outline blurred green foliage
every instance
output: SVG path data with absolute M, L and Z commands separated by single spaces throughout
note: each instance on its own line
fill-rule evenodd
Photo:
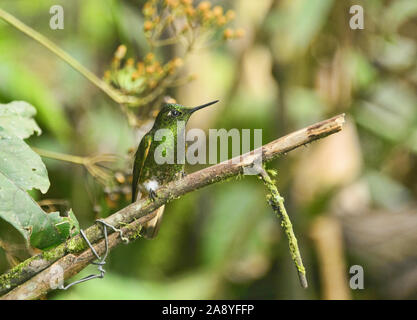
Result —
M 414 1 L 361 1 L 365 16 L 365 30 L 351 30 L 349 8 L 358 1 L 263 0 L 214 1 L 236 12 L 235 25 L 245 29 L 245 37 L 222 46 L 203 49 L 191 55 L 185 62 L 184 74 L 196 74 L 196 79 L 186 85 L 169 89 L 167 93 L 183 105 L 192 106 L 216 99 L 222 100 L 215 108 L 203 112 L 190 121 L 190 127 L 211 128 L 262 128 L 265 143 L 301 127 L 343 112 L 347 114 L 348 123 L 341 133 L 295 151 L 271 164 L 278 172 L 277 182 L 294 225 L 310 283 L 308 291 L 301 289 L 279 225 L 266 201 L 263 186 L 256 178 L 250 176 L 211 186 L 188 195 L 168 205 L 159 235 L 152 241 L 140 240 L 112 251 L 108 259 L 106 278 L 75 286 L 67 292 L 54 292 L 49 297 L 54 299 L 253 298 L 337 298 L 341 289 L 347 298 L 415 298 L 417 294 L 417 238 L 417 7 Z M 45 149 L 86 156 L 101 153 L 114 153 L 128 158 L 128 148 L 136 148 L 140 138 L 149 127 L 132 128 L 118 106 L 75 71 L 37 43 L 0 21 L 0 103 L 23 99 L 37 107 L 37 121 L 44 132 L 42 136 L 29 139 L 29 144 Z M 100 77 L 104 75 L 118 46 L 125 43 L 128 57 L 143 59 L 150 50 L 143 31 L 142 1 L 128 0 L 41 0 L 3 0 L 0 6 L 52 40 Z M 36 195 L 39 199 L 67 199 L 83 227 L 90 225 L 98 215 L 108 214 L 127 204 L 129 200 L 108 206 L 108 194 L 83 168 L 74 164 L 46 159 L 51 185 L 47 195 Z M 320 247 L 320 241 L 341 244 L 342 280 L 326 287 L 326 281 L 337 275 L 335 263 L 328 269 Z M 6 232 L 8 226 L 0 223 L 0 271 L 5 271 L 22 253 L 16 253 Z M 349 267 L 356 263 L 365 268 L 365 289 L 353 291 L 348 287 Z M 65 30 L 50 30 L 49 25 L 49 7 L 58 4 L 63 5 L 65 12 Z M 340 237 L 328 238 L 324 229 L 312 234 L 317 217 L 336 220 L 341 232 Z M 160 52 L 166 60 L 174 58 L 182 48 L 177 45 L 162 48 Z M 76 278 L 94 271 L 90 267 Z

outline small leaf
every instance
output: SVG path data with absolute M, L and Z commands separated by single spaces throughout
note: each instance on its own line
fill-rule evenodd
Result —
M 22 101 L 16 101 L 6 104 L 0 104 L 0 127 L 22 139 L 25 139 L 35 133 L 40 136 L 41 130 L 35 121 L 32 117 L 36 114 L 36 110 L 33 106 L 26 102 Z
M 80 232 L 79 224 L 71 208 L 68 213 L 68 217 L 60 217 L 58 212 L 49 213 L 47 214 L 43 212 L 43 216 L 38 216 L 42 222 L 37 229 L 34 228 L 30 237 L 30 244 L 34 247 L 46 250 L 54 246 L 63 242 L 70 237 L 74 236 Z

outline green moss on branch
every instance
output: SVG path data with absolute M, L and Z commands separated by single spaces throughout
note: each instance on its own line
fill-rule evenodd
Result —
M 274 182 L 271 178 L 269 174 L 262 168 L 260 168 L 260 177 L 263 181 L 268 191 L 267 198 L 266 196 L 268 202 L 281 220 L 281 225 L 288 239 L 290 252 L 291 257 L 296 267 L 299 277 L 301 286 L 304 288 L 308 287 L 305 268 L 303 264 L 297 240 L 294 233 L 291 221 L 286 211 L 284 204 L 284 198 L 280 195 L 278 190 Z M 276 174 L 273 170 L 272 174 L 275 175 Z

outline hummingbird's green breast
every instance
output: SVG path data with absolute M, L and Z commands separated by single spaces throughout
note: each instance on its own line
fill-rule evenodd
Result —
M 198 110 L 215 103 L 215 101 L 210 103 L 190 109 L 178 104 L 165 104 L 158 114 L 152 128 L 142 139 L 138 147 L 135 157 L 133 170 L 132 191 L 132 203 L 136 200 L 139 191 L 146 194 L 157 190 L 160 185 L 164 184 L 180 177 L 184 169 L 185 157 L 185 127 L 192 113 Z M 179 141 L 182 144 L 178 147 Z
M 155 141 L 154 133 L 152 129 L 147 135 L 151 136 L 152 143 L 149 149 L 149 153 L 144 163 L 143 172 L 138 182 L 143 183 L 149 179 L 156 180 L 160 184 L 166 183 L 174 179 L 177 175 L 177 173 L 183 171 L 184 167 L 184 164 L 179 163 L 177 153 L 177 142 L 178 138 L 176 134 L 161 141 Z M 158 163 L 156 158 L 161 155 L 166 159 L 165 163 Z M 174 163 L 167 163 L 168 162 L 172 162 Z M 168 160 L 173 159 L 173 161 Z

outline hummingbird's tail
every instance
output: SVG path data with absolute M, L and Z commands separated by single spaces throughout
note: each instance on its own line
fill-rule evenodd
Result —
M 147 239 L 152 239 L 156 237 L 158 233 L 161 223 L 165 207 L 165 204 L 154 211 L 155 213 L 156 211 L 156 216 L 152 219 L 144 224 L 140 232 L 143 237 Z

